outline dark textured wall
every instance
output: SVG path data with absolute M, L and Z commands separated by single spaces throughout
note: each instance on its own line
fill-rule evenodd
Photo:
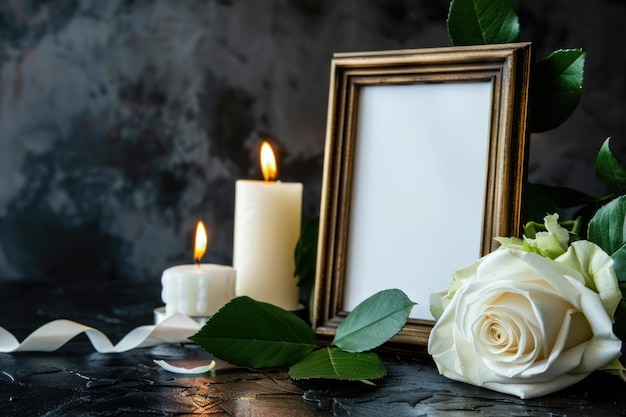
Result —
M 191 262 L 190 243 L 195 221 L 205 219 L 212 236 L 206 262 L 231 263 L 235 179 L 260 177 L 255 152 L 261 137 L 270 138 L 279 149 L 282 179 L 302 181 L 305 187 L 303 219 L 309 219 L 318 212 L 328 91 L 329 62 L 333 52 L 413 48 L 450 45 L 444 24 L 449 1 L 369 0 L 135 0 L 29 0 L 0 2 L 0 279 L 96 280 L 100 279 L 157 280 L 165 266 Z M 594 156 L 603 140 L 612 134 L 618 153 L 626 149 L 624 45 L 626 7 L 622 1 L 588 0 L 515 1 L 520 15 L 524 40 L 534 40 L 538 58 L 557 48 L 582 47 L 588 51 L 586 80 L 582 103 L 572 118 L 559 128 L 532 138 L 530 163 L 532 180 L 580 188 L 597 196 L 605 192 L 593 172 Z

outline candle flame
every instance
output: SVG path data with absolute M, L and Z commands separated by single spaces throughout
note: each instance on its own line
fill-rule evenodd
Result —
M 205 227 L 202 221 L 198 221 L 196 229 L 195 239 L 194 254 L 194 261 L 199 264 L 201 258 L 204 254 L 206 250 L 208 241 L 207 232 Z
M 278 170 L 276 160 L 272 149 L 268 142 L 264 141 L 261 146 L 260 156 L 262 173 L 265 181 L 274 181 L 277 177 Z

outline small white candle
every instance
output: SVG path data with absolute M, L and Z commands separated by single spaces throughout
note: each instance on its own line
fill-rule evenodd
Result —
M 211 316 L 235 296 L 235 270 L 231 267 L 213 264 L 190 265 L 171 266 L 162 273 L 162 298 L 165 303 L 165 312 L 167 316 L 179 312 L 191 316 Z
M 168 268 L 162 273 L 162 299 L 165 304 L 165 315 L 168 316 L 178 312 L 191 316 L 211 316 L 235 296 L 236 272 L 234 268 L 228 266 L 212 264 L 199 264 L 200 259 L 206 250 L 207 240 L 206 230 L 202 222 L 198 222 L 196 233 L 194 257 L 196 265 L 180 265 Z
M 294 250 L 300 234 L 302 195 L 303 187 L 301 183 L 284 183 L 274 180 L 277 171 L 274 157 L 269 146 L 262 145 L 262 167 L 266 181 L 238 180 L 236 186 L 233 264 L 237 272 L 236 292 L 238 296 L 246 295 L 256 300 L 270 303 L 287 310 L 295 310 L 299 308 L 297 280 L 293 275 L 295 266 L 294 257 Z M 270 157 L 266 152 L 268 148 Z

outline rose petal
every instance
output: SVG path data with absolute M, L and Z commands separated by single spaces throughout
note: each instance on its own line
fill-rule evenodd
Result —
M 613 316 L 622 296 L 618 286 L 617 280 L 613 266 L 614 262 L 610 256 L 603 251 L 600 247 L 593 243 L 588 241 L 578 241 L 572 243 L 567 252 L 556 259 L 557 262 L 567 265 L 581 272 L 586 286 L 600 295 L 608 315 Z
M 178 367 L 174 366 L 163 360 L 153 360 L 154 364 L 155 363 L 164 369 L 170 372 L 181 374 L 196 374 L 205 373 L 210 371 L 216 366 L 216 362 L 213 360 L 207 365 L 190 368 Z

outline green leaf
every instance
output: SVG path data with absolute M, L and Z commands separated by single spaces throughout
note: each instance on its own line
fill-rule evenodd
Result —
M 295 267 L 294 276 L 298 276 L 298 286 L 309 289 L 313 288 L 315 281 L 319 224 L 319 216 L 306 223 L 296 245 L 294 256 L 295 260 Z
M 519 24 L 517 15 L 510 0 L 451 0 L 447 23 L 448 31 L 451 40 L 454 45 L 476 45 L 499 44 L 519 41 Z
M 581 98 L 584 72 L 585 54 L 581 49 L 568 49 L 555 51 L 546 58 L 536 63 L 532 71 L 531 100 L 532 123 L 531 132 L 543 132 L 555 128 L 564 122 L 575 110 Z
M 609 146 L 610 138 L 607 138 L 601 148 L 596 159 L 595 169 L 598 176 L 608 187 L 614 194 L 621 195 L 626 194 L 626 169 L 617 159 L 611 151 Z
M 243 295 L 232 300 L 220 310 L 194 335 L 190 339 L 215 356 L 234 365 L 253 369 L 289 366 L 297 362 L 310 353 L 317 347 L 316 337 L 310 326 L 292 313 L 270 304 L 256 301 Z
M 352 352 L 361 352 L 375 348 L 381 345 L 400 331 L 406 322 L 411 310 L 416 303 L 412 302 L 401 290 L 391 289 L 378 292 L 361 303 L 350 313 L 337 329 L 333 342 L 336 346 L 345 351 Z
M 561 208 L 569 208 L 593 203 L 597 200 L 589 195 L 578 190 L 572 189 L 567 187 L 528 183 L 526 190 L 528 196 L 534 197 L 535 194 L 539 194 L 543 198 L 550 198 L 554 205 Z M 547 214 L 547 213 L 543 213 L 541 219 Z
M 608 203 L 599 209 L 594 216 L 591 221 L 588 228 L 588 240 L 598 245 L 613 258 L 615 271 L 619 282 L 626 282 L 626 232 L 625 228 L 626 208 L 626 196 L 622 196 Z
M 380 358 L 374 352 L 358 353 L 345 352 L 336 348 L 325 348 L 314 352 L 290 368 L 289 373 L 290 377 L 297 380 L 318 378 L 327 379 L 337 379 L 355 381 L 369 382 L 369 380 L 381 378 L 386 375 L 386 370 Z

